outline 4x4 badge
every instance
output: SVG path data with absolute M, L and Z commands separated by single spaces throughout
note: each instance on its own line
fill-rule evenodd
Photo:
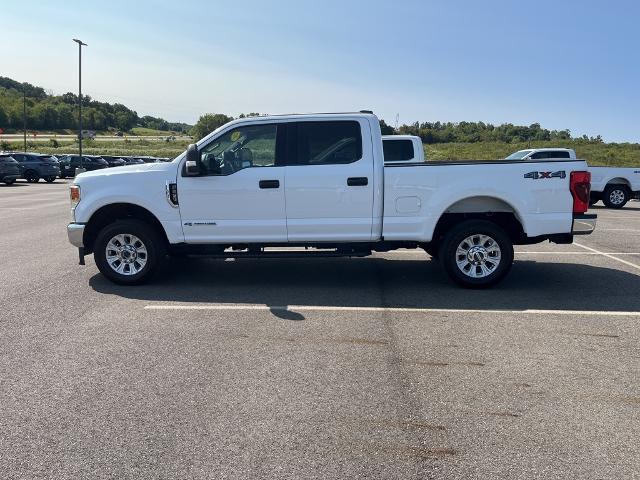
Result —
M 539 179 L 562 178 L 562 179 L 566 178 L 566 171 L 546 172 L 542 172 L 534 171 L 524 174 L 524 178 L 534 179 L 535 180 Z

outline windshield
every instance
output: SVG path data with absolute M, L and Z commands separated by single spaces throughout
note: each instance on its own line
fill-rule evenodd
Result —
M 530 150 L 522 150 L 513 153 L 507 157 L 505 158 L 508 160 L 520 160 L 522 159 L 532 151 Z

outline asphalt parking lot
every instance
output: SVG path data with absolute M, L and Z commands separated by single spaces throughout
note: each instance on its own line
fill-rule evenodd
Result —
M 412 251 L 381 254 L 362 259 L 256 260 L 227 261 L 194 259 L 172 260 L 153 284 L 137 287 L 118 287 L 103 279 L 89 256 L 86 266 L 77 266 L 77 252 L 67 243 L 65 227 L 70 216 L 66 182 L 0 187 L 1 246 L 0 337 L 0 479 L 48 478 L 506 478 L 632 478 L 640 476 L 640 202 L 631 202 L 621 211 L 593 208 L 600 215 L 596 233 L 564 246 L 546 244 L 518 247 L 513 271 L 499 287 L 485 292 L 457 289 L 427 254 Z

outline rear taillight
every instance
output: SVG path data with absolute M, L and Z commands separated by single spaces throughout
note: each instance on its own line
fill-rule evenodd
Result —
M 584 171 L 575 171 L 570 173 L 570 190 L 573 197 L 573 213 L 580 214 L 585 213 L 588 209 L 589 205 L 591 176 L 590 172 Z

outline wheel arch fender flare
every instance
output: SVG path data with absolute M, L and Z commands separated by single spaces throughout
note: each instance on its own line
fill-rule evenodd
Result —
M 105 226 L 118 220 L 129 219 L 136 219 L 141 220 L 147 223 L 156 230 L 167 243 L 169 243 L 167 234 L 160 220 L 150 210 L 145 207 L 135 203 L 125 202 L 118 202 L 103 205 L 95 210 L 90 216 L 85 228 L 83 240 L 87 254 L 92 252 L 94 242 L 99 231 Z
M 463 218 L 477 218 L 482 215 L 491 221 L 491 217 L 495 217 L 494 222 L 499 225 L 504 222 L 503 220 L 497 221 L 499 217 L 503 219 L 512 217 L 524 235 L 527 231 L 525 221 L 520 208 L 516 207 L 513 202 L 509 201 L 505 196 L 493 193 L 483 193 L 461 196 L 456 199 L 449 200 L 444 208 L 440 208 L 436 216 L 437 220 L 434 228 L 432 240 L 436 240 L 437 236 L 442 233 L 442 228 L 446 225 L 447 219 L 454 215 Z

